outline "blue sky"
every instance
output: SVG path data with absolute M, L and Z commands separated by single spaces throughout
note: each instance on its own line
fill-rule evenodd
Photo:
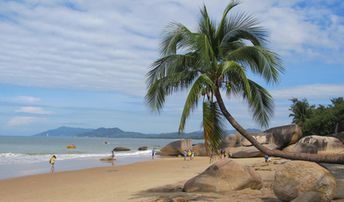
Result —
M 87 0 L 53 1 L 27 0 L 9 1 L 0 0 L 0 135 L 29 135 L 60 126 L 66 126 L 90 128 L 105 127 L 119 127 L 125 130 L 152 133 L 176 131 L 185 97 L 185 91 L 169 97 L 164 110 L 161 114 L 152 113 L 144 103 L 145 85 L 145 75 L 151 63 L 159 57 L 159 40 L 166 25 L 170 22 L 181 22 L 192 29 L 196 27 L 201 5 L 206 4 L 212 17 L 218 20 L 224 8 L 229 1 L 217 0 L 168 0 L 132 1 L 120 0 L 114 1 L 110 0 L 96 1 Z M 344 96 L 344 2 L 340 0 L 316 1 L 292 0 L 288 1 L 266 0 L 244 0 L 233 12 L 244 11 L 257 17 L 270 34 L 269 47 L 280 55 L 286 70 L 279 84 L 274 86 L 267 86 L 275 100 L 275 112 L 269 126 L 274 126 L 290 123 L 289 113 L 290 97 L 307 98 L 314 104 L 328 104 L 331 97 Z M 229 108 L 244 127 L 258 127 L 252 120 L 246 105 L 238 98 L 227 101 Z M 201 122 L 201 110 L 196 110 L 188 122 L 187 131 L 199 130 Z

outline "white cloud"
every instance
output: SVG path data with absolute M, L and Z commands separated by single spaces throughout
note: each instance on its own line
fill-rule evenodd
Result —
M 318 99 L 329 99 L 334 97 L 343 96 L 344 96 L 344 85 L 319 84 L 316 84 L 312 85 L 308 85 L 290 88 L 281 89 L 277 90 L 272 90 L 271 93 L 275 99 L 290 99 L 294 97 L 297 98 Z
M 17 126 L 26 125 L 30 124 L 36 120 L 36 118 L 35 117 L 27 116 L 16 116 L 12 118 L 11 118 L 7 123 L 8 126 L 13 127 Z
M 40 101 L 40 98 L 32 96 L 16 96 L 15 99 L 17 101 L 27 103 L 35 103 Z
M 65 1 L 44 1 L 32 0 L 30 1 L 9 1 L 1 2 L 0 11 L 1 16 L 5 16 L 0 19 L 0 79 L 1 83 L 29 86 L 87 89 L 98 90 L 113 90 L 128 94 L 143 95 L 145 91 L 145 74 L 152 61 L 158 57 L 158 48 L 161 31 L 171 21 L 181 22 L 191 27 L 196 27 L 202 1 L 169 1 L 138 1 L 134 3 L 130 1 L 93 1 L 89 0 L 81 1 L 68 1 L 81 11 L 69 8 L 63 5 Z M 327 9 L 320 9 L 316 7 L 295 8 L 297 1 L 289 1 L 263 0 L 258 2 L 246 0 L 238 9 L 247 11 L 257 16 L 271 33 L 272 48 L 283 55 L 293 56 L 302 54 L 311 57 L 342 60 L 344 43 L 344 33 L 343 18 L 332 13 Z M 212 16 L 219 17 L 227 1 L 214 0 L 205 2 Z M 320 13 L 327 16 L 325 24 L 323 19 L 316 16 Z M 312 22 L 309 18 L 316 19 Z
M 40 107 L 26 106 L 20 108 L 16 110 L 15 111 L 15 112 L 26 113 L 35 114 L 39 114 L 44 115 L 51 114 L 51 112 L 50 111 L 46 111 L 46 110 Z

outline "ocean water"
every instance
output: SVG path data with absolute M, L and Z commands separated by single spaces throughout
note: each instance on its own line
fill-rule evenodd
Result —
M 50 172 L 49 158 L 53 153 L 58 157 L 55 166 L 56 171 L 76 170 L 86 168 L 105 166 L 110 166 L 111 163 L 98 160 L 101 158 L 110 156 L 113 148 L 120 146 L 126 147 L 131 149 L 131 151 L 125 152 L 116 152 L 116 158 L 115 165 L 121 165 L 150 159 L 153 148 L 159 149 L 174 139 L 157 139 L 135 138 L 87 138 L 65 137 L 35 137 L 13 136 L 0 136 L 0 179 L 4 179 L 22 176 Z M 136 150 L 141 146 L 148 146 L 148 151 L 140 151 Z M 67 149 L 66 145 L 75 144 L 77 149 Z M 193 140 L 193 143 L 197 143 L 202 142 L 202 140 Z

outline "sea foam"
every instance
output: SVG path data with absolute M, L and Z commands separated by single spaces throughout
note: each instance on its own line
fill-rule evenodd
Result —
M 50 157 L 53 154 L 33 154 L 13 153 L 0 153 L 0 165 L 26 164 L 29 163 L 48 162 Z M 91 154 L 73 153 L 69 153 L 67 154 L 54 154 L 58 157 L 57 158 L 58 161 L 62 160 L 77 159 L 95 159 L 110 156 L 111 154 L 112 153 Z M 118 158 L 127 158 L 134 157 L 147 156 L 151 155 L 152 150 L 146 150 L 148 151 L 144 151 L 122 152 L 116 152 L 115 155 Z

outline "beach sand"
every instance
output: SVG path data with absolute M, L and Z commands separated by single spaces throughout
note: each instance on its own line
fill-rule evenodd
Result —
M 266 165 L 261 158 L 235 159 L 236 162 L 247 165 L 252 165 L 257 172 L 262 176 L 264 184 L 263 190 L 253 190 L 247 189 L 228 193 L 224 195 L 212 193 L 186 193 L 182 192 L 182 186 L 187 180 L 205 170 L 209 165 L 209 158 L 202 158 L 198 157 L 191 161 L 185 161 L 181 158 L 164 158 L 120 166 L 112 166 L 74 171 L 58 172 L 54 174 L 43 174 L 10 179 L 0 181 L 0 201 L 13 202 L 33 202 L 62 201 L 66 202 L 83 201 L 117 201 L 121 202 L 126 201 L 167 201 L 171 199 L 181 197 L 188 200 L 199 201 L 260 201 L 271 202 L 278 201 L 271 190 L 271 185 L 274 175 L 274 171 L 278 166 L 282 166 L 284 160 L 276 159 Z

